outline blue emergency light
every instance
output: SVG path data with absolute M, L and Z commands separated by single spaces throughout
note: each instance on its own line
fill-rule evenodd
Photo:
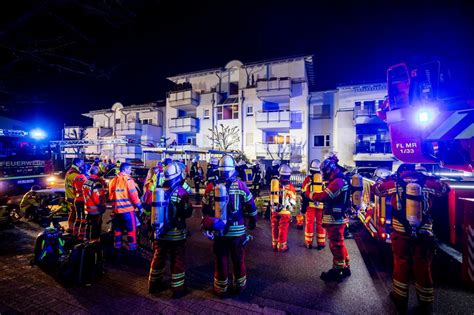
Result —
M 37 128 L 30 131 L 30 137 L 36 140 L 42 140 L 46 138 L 47 136 L 46 132 L 44 130 L 40 129 Z

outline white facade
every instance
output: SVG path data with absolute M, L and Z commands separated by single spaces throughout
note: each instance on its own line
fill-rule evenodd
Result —
M 332 151 L 337 153 L 341 165 L 350 166 L 385 166 L 391 168 L 395 159 L 391 153 L 390 144 L 390 139 L 387 125 L 376 116 L 376 110 L 387 94 L 386 84 L 381 82 L 376 84 L 368 84 L 348 86 L 342 86 L 333 91 L 315 92 L 311 94 L 310 140 L 313 144 L 310 148 L 310 159 L 323 159 L 325 153 Z
M 139 160 L 143 160 L 142 146 L 159 146 L 163 132 L 163 127 L 166 108 L 164 102 L 125 106 L 117 102 L 109 109 L 95 110 L 82 115 L 93 119 L 92 126 L 83 128 L 80 133 L 76 127 L 66 127 L 64 140 L 88 140 L 95 141 L 98 145 L 92 145 L 84 146 L 83 151 L 86 157 L 99 157 L 103 159 L 120 160 L 120 161 Z M 77 150 L 83 147 L 78 147 L 65 149 L 68 154 L 65 156 L 77 155 Z M 110 142 L 118 139 L 123 139 L 129 143 L 124 144 L 111 144 Z M 80 138 L 74 136 L 81 133 Z
M 307 140 L 309 111 L 308 113 L 309 88 L 313 83 L 313 65 L 312 56 L 299 57 L 243 64 L 239 61 L 231 61 L 223 68 L 202 71 L 174 76 L 167 79 L 176 84 L 175 89 L 168 93 L 166 101 L 166 136 L 179 145 L 195 145 L 201 148 L 220 149 L 208 138 L 214 125 L 237 126 L 239 141 L 229 149 L 243 151 L 249 159 L 259 159 L 267 160 L 280 159 L 289 161 L 295 169 L 306 169 L 308 157 L 308 145 Z

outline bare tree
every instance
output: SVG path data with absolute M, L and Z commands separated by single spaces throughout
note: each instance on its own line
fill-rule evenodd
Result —
M 219 150 L 227 151 L 233 146 L 240 142 L 239 131 L 237 126 L 232 127 L 228 126 L 223 126 L 225 125 L 221 124 L 212 128 L 207 129 L 212 133 L 206 137 L 211 140 L 213 147 Z

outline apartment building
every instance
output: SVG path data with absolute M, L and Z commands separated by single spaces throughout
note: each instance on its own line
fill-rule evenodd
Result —
M 142 160 L 143 156 L 142 147 L 151 146 L 161 146 L 166 108 L 164 100 L 151 103 L 125 106 L 120 103 L 116 103 L 110 108 L 91 111 L 82 115 L 93 119 L 92 126 L 86 127 L 65 127 L 64 132 L 64 140 L 88 140 L 88 145 L 80 144 L 76 146 L 66 147 L 66 158 L 70 158 L 78 155 L 84 155 L 87 157 L 99 157 L 106 159 L 125 161 L 138 160 Z
M 251 159 L 261 159 L 268 162 L 274 159 L 286 160 L 296 169 L 307 169 L 308 145 L 307 141 L 309 112 L 308 105 L 310 90 L 314 86 L 313 63 L 313 56 L 299 56 L 244 64 L 236 60 L 229 62 L 225 67 L 182 74 L 167 78 L 175 84 L 174 89 L 168 92 L 166 100 L 166 121 L 165 136 L 170 138 L 179 146 L 187 146 L 222 150 L 215 141 L 210 140 L 212 129 L 221 125 L 235 127 L 238 134 L 238 141 L 228 148 L 228 150 L 241 150 Z
M 310 153 L 310 159 L 316 158 L 322 159 L 325 153 L 333 151 L 337 153 L 341 164 L 353 167 L 375 167 L 382 166 L 391 169 L 396 160 L 391 152 L 389 131 L 387 125 L 375 115 L 378 106 L 384 99 L 387 92 L 385 83 L 377 83 L 375 84 L 368 84 L 345 86 L 339 86 L 336 90 L 311 93 L 310 104 L 311 108 L 309 138 L 311 142 Z

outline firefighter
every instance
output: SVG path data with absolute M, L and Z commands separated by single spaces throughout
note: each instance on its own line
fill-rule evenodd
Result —
M 215 183 L 218 179 L 218 166 L 219 160 L 216 158 L 214 157 L 210 159 L 210 160 L 207 167 L 206 178 L 207 184 L 211 183 L 209 182 Z
M 38 211 L 40 204 L 40 200 L 37 194 L 37 192 L 40 188 L 41 187 L 37 185 L 33 185 L 29 191 L 23 196 L 21 201 L 20 204 L 20 211 L 23 216 L 28 219 L 31 218 L 35 218 L 38 212 Z
M 163 177 L 159 167 L 155 165 L 155 167 L 150 168 L 147 174 L 144 184 L 143 189 L 142 204 L 145 211 L 148 216 L 151 210 L 152 196 L 152 192 L 158 187 L 162 187 L 161 178 Z
M 190 186 L 187 182 L 186 179 L 187 177 L 186 168 L 185 164 L 181 161 L 179 161 L 175 163 L 177 163 L 181 170 L 181 184 L 184 189 L 191 195 L 192 194 L 192 190 Z
M 434 239 L 432 227 L 431 209 L 435 198 L 443 195 L 449 192 L 449 187 L 434 177 L 427 176 L 415 169 L 414 165 L 402 164 L 398 169 L 396 175 L 387 178 L 375 184 L 373 189 L 376 195 L 389 197 L 392 208 L 392 231 L 391 236 L 394 261 L 393 286 L 390 296 L 399 311 L 403 313 L 407 311 L 409 286 L 409 269 L 410 259 L 413 263 L 416 291 L 421 312 L 430 312 L 434 298 L 433 282 L 431 272 L 431 265 L 434 247 Z
M 195 196 L 198 200 L 199 197 L 200 185 L 203 179 L 203 172 L 202 168 L 199 164 L 199 160 L 196 156 L 193 160 L 190 172 L 190 175 L 194 183 L 195 189 Z
M 348 253 L 344 241 L 344 229 L 348 220 L 347 213 L 350 207 L 350 203 L 349 192 L 350 194 L 349 184 L 342 172 L 338 164 L 338 160 L 337 156 L 333 154 L 324 160 L 320 167 L 324 181 L 328 182 L 326 187 L 322 192 L 311 191 L 310 186 L 307 186 L 305 193 L 308 198 L 315 203 L 324 202 L 323 217 L 323 225 L 326 229 L 329 240 L 329 246 L 333 256 L 333 268 L 327 272 L 323 272 L 320 278 L 325 281 L 331 281 L 340 282 L 346 277 L 351 275 Z
M 219 161 L 219 183 L 215 186 L 214 193 L 214 206 L 211 202 L 210 194 L 212 190 L 207 189 L 203 201 L 203 228 L 214 233 L 214 244 L 213 249 L 215 256 L 214 287 L 212 292 L 219 297 L 225 297 L 228 293 L 229 282 L 228 275 L 228 265 L 229 257 L 232 261 L 234 285 L 235 293 L 241 293 L 246 287 L 247 281 L 247 277 L 244 246 L 250 238 L 246 233 L 246 229 L 244 219 L 244 212 L 249 216 L 248 228 L 253 230 L 256 226 L 257 211 L 254 200 L 252 195 L 245 183 L 237 178 L 235 166 L 235 160 L 229 155 L 224 155 Z
M 103 179 L 99 177 L 100 170 L 99 166 L 92 166 L 90 170 L 90 177 L 84 183 L 82 188 L 83 190 L 85 209 L 85 217 L 86 221 L 85 228 L 85 240 L 92 242 L 96 242 L 100 241 L 101 228 L 102 220 L 102 216 L 106 209 L 106 199 L 105 194 L 106 188 Z
M 274 251 L 281 252 L 285 252 L 289 250 L 287 242 L 288 231 L 291 218 L 291 215 L 296 204 L 296 191 L 294 185 L 290 183 L 291 169 L 287 164 L 282 164 L 279 169 L 279 175 L 278 179 L 274 178 L 271 182 L 271 195 L 270 199 L 271 217 L 272 239 L 272 247 Z
M 122 247 L 122 235 L 126 230 L 127 234 L 127 245 L 124 247 L 131 253 L 135 253 L 137 248 L 136 235 L 136 220 L 135 209 L 136 207 L 141 214 L 142 208 L 135 182 L 130 176 L 132 170 L 130 163 L 121 163 L 120 168 L 120 172 L 111 181 L 109 187 L 109 197 L 111 201 L 113 212 L 113 220 L 115 241 L 114 246 L 117 251 L 117 257 L 119 256 L 118 252 Z
M 76 210 L 76 218 L 74 224 L 73 230 L 73 234 L 79 242 L 84 240 L 86 220 L 85 217 L 83 186 L 89 175 L 89 171 L 90 165 L 85 163 L 82 170 L 82 173 L 76 176 L 73 181 L 73 189 L 75 197 L 74 198 L 74 206 Z
M 313 192 L 321 192 L 323 188 L 322 176 L 320 170 L 320 161 L 317 159 L 311 161 L 309 171 L 310 174 L 306 177 L 302 184 L 303 200 L 303 204 L 302 211 L 305 215 L 305 239 L 304 243 L 306 248 L 311 249 L 313 244 L 314 236 L 314 224 L 316 220 L 316 236 L 317 250 L 325 249 L 326 239 L 326 232 L 322 225 L 323 225 L 323 203 L 321 202 L 316 203 L 306 198 L 305 191 L 308 189 Z
M 76 210 L 74 204 L 74 200 L 75 196 L 73 188 L 73 181 L 75 177 L 81 174 L 84 163 L 82 159 L 78 158 L 74 158 L 70 169 L 66 172 L 65 177 L 65 193 L 66 201 L 69 212 L 68 222 L 68 226 L 67 233 L 73 233 L 74 224 L 76 220 Z
M 149 278 L 149 293 L 156 293 L 164 289 L 163 284 L 163 276 L 168 254 L 170 257 L 171 281 L 172 298 L 178 298 L 182 296 L 186 293 L 185 282 L 185 245 L 187 233 L 185 220 L 192 215 L 192 209 L 188 192 L 181 186 L 182 176 L 182 170 L 176 162 L 167 165 L 164 171 L 165 180 L 164 189 L 158 188 L 153 191 L 154 196 L 154 200 L 152 208 L 152 226 L 156 227 L 155 238 L 153 245 L 154 249 L 154 254 L 150 269 Z M 166 217 L 169 213 L 174 214 L 174 217 Z
M 253 179 L 253 188 L 252 193 L 254 197 L 255 198 L 259 197 L 260 193 L 260 189 L 262 178 L 262 173 L 260 164 L 258 159 L 252 167 Z

